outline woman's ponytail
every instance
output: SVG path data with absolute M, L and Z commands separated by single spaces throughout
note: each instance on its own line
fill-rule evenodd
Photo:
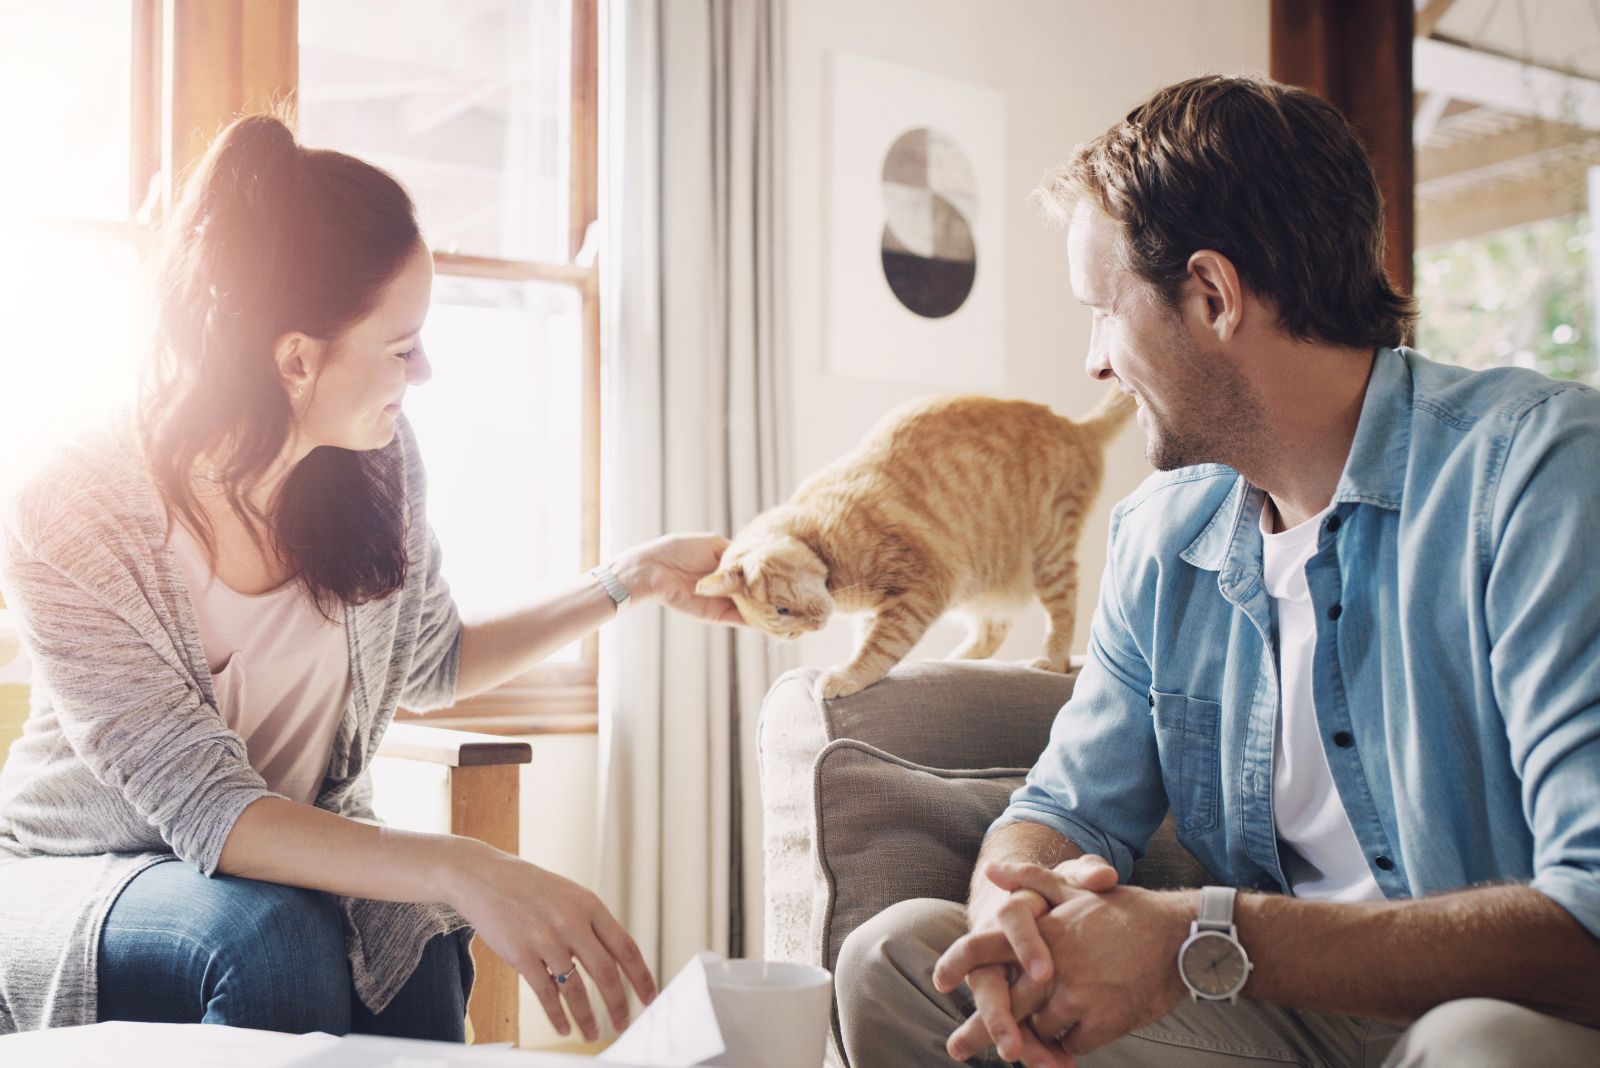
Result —
M 151 472 L 172 510 L 211 547 L 211 530 L 194 496 L 193 480 L 202 461 L 238 515 L 274 532 L 274 547 L 330 615 L 335 602 L 358 603 L 393 592 L 405 580 L 404 513 L 391 467 L 364 453 L 325 458 L 285 484 L 275 516 L 263 516 L 247 502 L 246 493 L 280 455 L 292 428 L 294 414 L 272 355 L 276 340 L 292 330 L 330 342 L 371 310 L 383 288 L 421 243 L 413 205 L 400 185 L 384 171 L 342 153 L 300 146 L 287 124 L 272 114 L 238 118 L 220 132 L 186 178 L 165 229 L 157 266 L 157 329 L 140 408 L 141 434 Z M 280 516 L 293 516 L 290 537 L 277 537 Z M 327 513 L 345 499 L 358 515 Z

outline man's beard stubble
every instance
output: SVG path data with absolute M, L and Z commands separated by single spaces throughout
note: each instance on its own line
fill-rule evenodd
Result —
M 1171 366 L 1182 369 L 1181 378 L 1175 377 L 1169 394 L 1178 400 L 1167 406 L 1175 418 L 1164 421 L 1147 403 L 1144 409 L 1147 423 L 1146 459 L 1155 470 L 1164 471 L 1215 462 L 1236 467 L 1240 458 L 1248 455 L 1264 423 L 1263 404 L 1244 376 L 1222 358 L 1204 353 L 1185 338 Z

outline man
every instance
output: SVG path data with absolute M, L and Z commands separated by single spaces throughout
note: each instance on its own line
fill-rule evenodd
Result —
M 1368 158 L 1339 112 L 1308 94 L 1261 80 L 1205 77 L 1163 89 L 1077 155 L 1040 193 L 1068 219 L 1071 287 L 1094 316 L 1087 370 L 1134 395 L 1155 475 L 1117 507 L 1087 661 L 1043 755 L 985 840 L 966 913 L 950 902 L 904 901 L 855 931 L 838 965 L 842 1034 L 855 1068 L 999 1057 L 1038 1066 L 1106 1065 L 1600 1063 L 1600 744 L 1600 491 L 1600 394 L 1520 370 L 1466 373 L 1400 348 L 1412 309 L 1384 278 L 1381 204 Z M 1170 805 L 1181 839 L 1217 886 L 1158 893 L 1121 884 Z

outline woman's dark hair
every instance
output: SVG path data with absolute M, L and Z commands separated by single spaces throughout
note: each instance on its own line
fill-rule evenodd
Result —
M 1161 89 L 1095 140 L 1079 146 L 1066 166 L 1048 177 L 1037 193 L 1050 213 L 1063 218 L 1085 196 L 1118 225 L 1126 265 L 1174 305 L 1192 253 L 1209 248 L 1229 257 L 1246 286 L 1273 302 L 1283 327 L 1295 338 L 1362 348 L 1400 345 L 1415 319 L 1415 302 L 1395 289 L 1385 273 L 1383 208 L 1376 178 L 1363 144 L 1342 114 L 1332 105 L 1304 91 L 1259 78 L 1203 76 Z
M 215 552 L 214 532 L 197 500 L 194 479 L 207 476 L 250 530 L 265 528 L 270 545 L 324 614 L 386 596 L 402 587 L 407 573 L 406 508 L 401 470 L 382 450 L 367 453 L 326 446 L 315 449 L 290 472 L 266 516 L 246 496 L 279 456 L 293 427 L 292 407 L 272 354 L 275 340 L 293 330 L 330 343 L 373 309 L 383 288 L 421 244 L 413 203 L 392 176 L 347 154 L 299 146 L 288 126 L 272 115 L 239 118 L 221 131 L 186 180 L 177 207 L 166 224 L 155 280 L 159 314 L 138 417 L 145 458 L 174 518 L 180 518 Z

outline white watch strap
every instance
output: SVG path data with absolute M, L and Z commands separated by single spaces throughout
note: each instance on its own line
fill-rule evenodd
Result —
M 629 596 L 629 592 L 607 565 L 603 564 L 592 569 L 590 573 L 601 585 L 619 611 Z
M 1201 930 L 1212 930 L 1231 931 L 1234 927 L 1233 915 L 1237 890 L 1232 887 L 1208 886 L 1201 889 L 1197 927 Z

